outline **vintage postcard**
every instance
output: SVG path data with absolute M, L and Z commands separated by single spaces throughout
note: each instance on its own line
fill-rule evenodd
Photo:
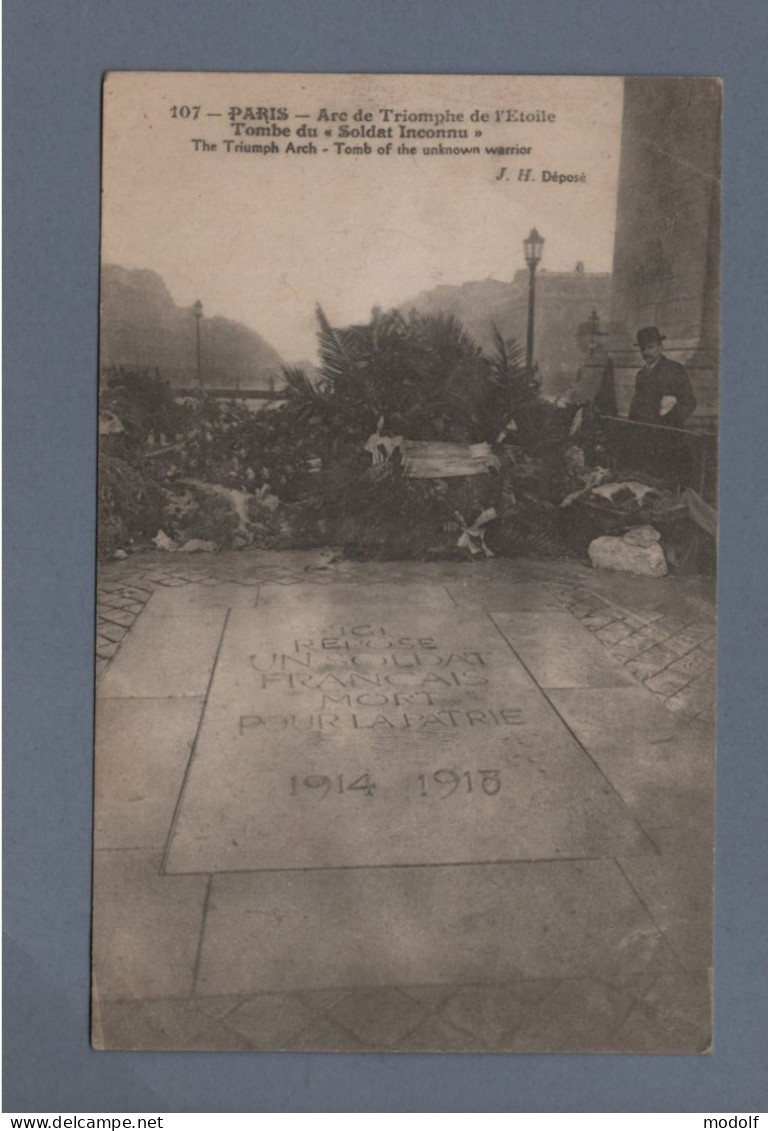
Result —
M 706 1053 L 711 1043 L 721 83 L 715 78 L 111 73 L 104 83 L 92 1043 L 104 1049 Z

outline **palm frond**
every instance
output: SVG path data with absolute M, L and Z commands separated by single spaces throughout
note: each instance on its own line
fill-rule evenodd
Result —
M 522 370 L 523 350 L 514 337 L 505 338 L 493 320 L 491 324 L 495 351 L 491 354 L 490 361 L 495 375 L 499 377 L 511 377 Z
M 321 369 L 325 378 L 333 385 L 350 380 L 355 374 L 360 362 L 359 352 L 352 347 L 354 331 L 338 330 L 331 325 L 319 303 L 316 308 L 316 315 L 319 323 L 318 342 L 321 361 Z
M 301 368 L 288 366 L 282 366 L 284 385 L 282 392 L 286 399 L 294 403 L 309 403 L 320 406 L 325 404 L 327 400 L 327 391 L 322 384 L 315 384 Z
M 481 356 L 481 349 L 472 336 L 454 314 L 441 312 L 434 313 L 430 312 L 424 313 L 412 309 L 409 321 L 412 329 L 419 341 L 443 362 L 448 362 L 468 355 Z

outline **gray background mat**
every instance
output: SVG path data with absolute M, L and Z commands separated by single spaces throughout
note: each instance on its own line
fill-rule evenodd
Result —
M 5 1110 L 34 1112 L 341 1111 L 751 1111 L 764 1106 L 766 1000 L 766 750 L 763 688 L 768 661 L 766 634 L 765 430 L 768 423 L 763 296 L 768 290 L 764 221 L 768 103 L 764 95 L 767 15 L 759 0 L 571 3 L 559 0 L 162 0 L 9 0 L 5 4 L 6 181 L 5 460 L 6 478 L 5 985 Z M 109 69 L 463 72 L 476 73 L 718 74 L 726 79 L 720 624 L 721 628 L 716 1025 L 715 1051 L 708 1057 L 416 1056 L 218 1053 L 94 1053 L 88 1046 L 93 614 L 100 115 L 100 77 Z

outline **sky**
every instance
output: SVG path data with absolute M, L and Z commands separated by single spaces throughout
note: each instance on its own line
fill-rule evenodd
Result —
M 201 301 L 206 315 L 236 319 L 258 332 L 289 362 L 315 359 L 315 305 L 319 302 L 334 325 L 366 321 L 374 305 L 390 308 L 438 285 L 486 279 L 510 280 L 524 265 L 522 241 L 534 225 L 545 238 L 541 269 L 569 271 L 581 260 L 588 272 L 611 270 L 619 163 L 622 80 L 587 77 L 268 75 L 121 72 L 108 77 L 105 92 L 102 248 L 103 261 L 159 272 L 177 305 Z M 266 123 L 246 116 L 257 107 L 284 109 L 289 117 L 273 123 L 293 134 L 275 139 L 282 151 L 276 155 L 227 152 L 223 141 L 264 144 L 271 139 L 234 134 L 231 109 L 244 127 Z M 339 144 L 368 145 L 371 154 L 339 155 L 336 150 L 339 124 L 360 129 L 355 112 L 380 129 L 392 125 L 392 151 L 386 156 L 376 152 L 388 139 L 347 139 Z M 468 129 L 469 139 L 400 139 L 399 125 L 412 129 Z M 393 114 L 446 114 L 464 114 L 464 122 L 393 121 Z M 480 155 L 426 156 L 421 148 L 479 146 Z M 496 156 L 484 149 L 497 146 L 531 146 L 531 154 Z M 316 146 L 317 154 L 285 154 L 287 141 Z M 564 185 L 544 178 L 545 172 L 586 177 Z M 294 136 L 299 126 L 319 131 L 314 140 Z M 509 112 L 540 119 L 529 122 L 506 121 Z M 417 149 L 417 154 L 396 154 L 402 143 Z M 346 123 L 317 119 L 347 113 Z M 520 180 L 520 169 L 533 169 L 531 181 Z

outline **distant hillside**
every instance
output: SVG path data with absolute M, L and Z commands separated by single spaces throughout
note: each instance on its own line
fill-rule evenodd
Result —
M 194 385 L 197 381 L 195 315 L 190 307 L 177 307 L 162 278 L 151 270 L 132 270 L 109 264 L 102 267 L 100 342 L 102 368 L 111 365 L 159 370 L 162 376 L 176 386 Z M 243 389 L 269 387 L 270 379 L 280 381 L 281 357 L 261 336 L 243 324 L 222 317 L 208 318 L 203 315 L 200 327 L 202 383 L 209 386 L 238 386 Z
M 580 356 L 576 335 L 577 328 L 596 308 L 603 329 L 607 329 L 607 321 L 610 309 L 611 275 L 585 272 L 580 266 L 572 272 L 537 271 L 535 313 L 534 360 L 539 362 L 545 392 L 560 393 L 572 380 L 579 366 Z M 450 312 L 457 316 L 484 349 L 493 347 L 492 322 L 505 337 L 514 336 L 524 351 L 526 340 L 528 301 L 528 270 L 517 271 L 511 283 L 489 278 L 453 286 L 443 285 L 422 293 L 402 304 L 401 309 L 406 312 L 413 308 L 426 312 Z

